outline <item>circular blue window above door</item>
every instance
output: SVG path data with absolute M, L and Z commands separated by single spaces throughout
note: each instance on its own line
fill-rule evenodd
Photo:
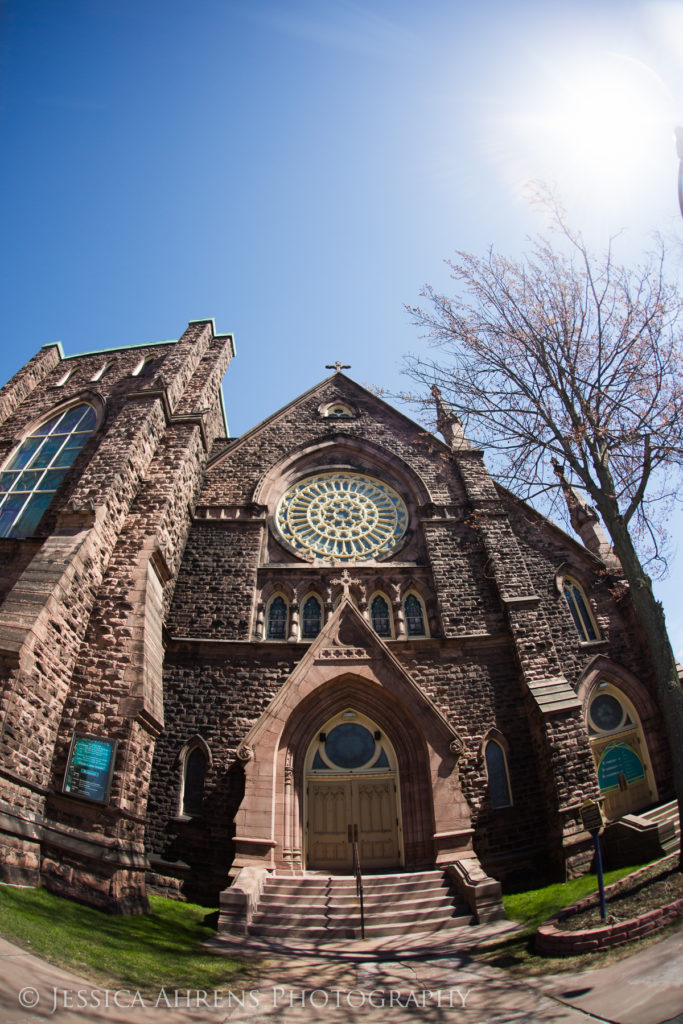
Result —
M 314 772 L 324 771 L 348 774 L 359 772 L 389 771 L 391 767 L 381 732 L 370 723 L 364 724 L 358 721 L 342 721 L 338 719 L 330 724 L 329 732 L 324 731 L 318 734 L 310 770 Z M 347 711 L 345 717 L 355 717 L 355 712 Z
M 376 745 L 374 737 L 369 730 L 359 723 L 342 723 L 333 728 L 327 736 L 325 747 L 325 752 L 330 762 L 342 769 L 350 769 L 359 768 L 366 764 L 374 757 Z

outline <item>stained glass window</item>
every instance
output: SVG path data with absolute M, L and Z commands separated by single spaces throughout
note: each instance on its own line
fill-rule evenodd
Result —
M 642 761 L 637 752 L 626 742 L 614 741 L 605 748 L 602 754 L 598 769 L 598 778 L 601 793 L 609 793 L 641 781 L 645 778 L 645 769 Z
M 485 756 L 489 787 L 489 794 L 492 808 L 496 809 L 511 806 L 511 796 L 504 751 L 496 741 L 491 741 L 486 744 Z
M 418 598 L 413 594 L 408 594 L 405 600 L 404 604 L 406 628 L 408 636 L 425 636 L 425 627 L 422 606 Z
M 588 609 L 586 600 L 580 587 L 572 578 L 568 577 L 564 579 L 563 590 L 564 594 L 577 630 L 582 640 L 587 641 L 597 640 L 597 633 L 592 618 Z
M 321 627 L 322 615 L 321 604 L 315 596 L 311 596 L 304 602 L 302 622 L 302 638 L 307 639 L 315 638 L 319 634 Z
M 22 538 L 34 534 L 45 511 L 54 497 L 66 474 L 96 426 L 97 416 L 94 408 L 87 403 L 69 408 L 40 425 L 25 439 L 0 474 L 0 536 Z
M 380 595 L 376 595 L 371 602 L 371 617 L 373 629 L 380 636 L 388 637 L 392 636 L 391 627 L 390 611 L 386 600 Z
M 281 499 L 276 512 L 276 522 L 282 537 L 296 550 L 306 555 L 332 562 L 361 561 L 387 555 L 395 548 L 406 531 L 408 520 L 406 507 L 401 497 L 390 486 L 375 478 L 352 472 L 323 473 L 303 479 L 288 490 Z
M 277 595 L 270 603 L 268 611 L 267 626 L 267 639 L 286 639 L 287 629 L 287 605 L 283 597 Z

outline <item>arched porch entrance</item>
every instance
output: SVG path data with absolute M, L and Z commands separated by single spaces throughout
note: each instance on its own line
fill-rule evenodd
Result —
M 320 839 L 324 824 L 319 807 L 314 827 L 316 851 L 310 845 L 307 785 L 327 777 L 347 786 L 339 795 L 338 835 L 357 823 L 361 833 L 361 802 L 370 835 L 372 823 L 391 813 L 397 824 L 390 840 L 368 839 L 366 857 L 389 870 L 403 865 L 408 869 L 446 865 L 472 853 L 472 828 L 469 810 L 461 789 L 458 764 L 464 746 L 448 720 L 393 656 L 346 597 L 241 744 L 236 753 L 244 765 L 245 794 L 235 818 L 235 854 L 231 876 L 234 880 L 241 871 L 290 871 L 298 874 L 309 866 L 344 860 L 345 853 L 324 852 Z M 342 744 L 330 752 L 320 736 L 344 722 L 344 712 L 355 712 L 358 722 L 371 734 L 373 747 L 364 760 L 348 762 Z M 314 785 L 314 803 L 333 805 L 335 801 L 319 799 L 322 791 Z M 363 794 L 356 783 L 361 776 L 369 784 Z M 380 781 L 388 787 L 383 797 L 377 790 Z M 368 810 L 375 799 L 381 804 L 381 810 Z

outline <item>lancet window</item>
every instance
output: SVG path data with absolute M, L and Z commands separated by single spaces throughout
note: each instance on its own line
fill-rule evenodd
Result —
M 392 624 L 390 607 L 384 596 L 378 594 L 372 599 L 370 609 L 372 626 L 374 630 L 380 637 L 392 637 Z
M 492 808 L 497 809 L 507 807 L 512 805 L 509 777 L 506 757 L 502 746 L 496 740 L 491 740 L 486 744 L 485 757 L 489 789 L 489 796 Z
M 287 639 L 288 614 L 288 605 L 284 598 L 280 595 L 276 595 L 271 600 L 268 606 L 267 615 L 267 639 L 276 640 L 276 639 L 283 640 Z
M 563 583 L 563 592 L 580 638 L 585 642 L 598 640 L 598 631 L 590 610 L 588 602 L 582 589 L 576 580 L 567 575 Z
M 411 637 L 426 636 L 424 609 L 421 600 L 413 593 L 409 593 L 406 597 L 404 603 L 404 610 L 407 636 Z
M 200 746 L 194 746 L 185 757 L 183 784 L 182 809 L 183 814 L 190 816 L 200 814 L 202 810 L 206 772 L 208 764 L 206 755 Z
M 322 621 L 322 608 L 320 600 L 315 596 L 311 594 L 304 602 L 301 629 L 301 633 L 302 639 L 313 639 L 318 635 L 321 629 Z

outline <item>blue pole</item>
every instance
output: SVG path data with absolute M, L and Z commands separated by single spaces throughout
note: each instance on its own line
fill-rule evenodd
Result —
M 596 866 L 600 898 L 601 917 L 602 921 L 606 921 L 606 902 L 600 842 L 598 830 L 592 832 L 594 842 L 596 861 Z

